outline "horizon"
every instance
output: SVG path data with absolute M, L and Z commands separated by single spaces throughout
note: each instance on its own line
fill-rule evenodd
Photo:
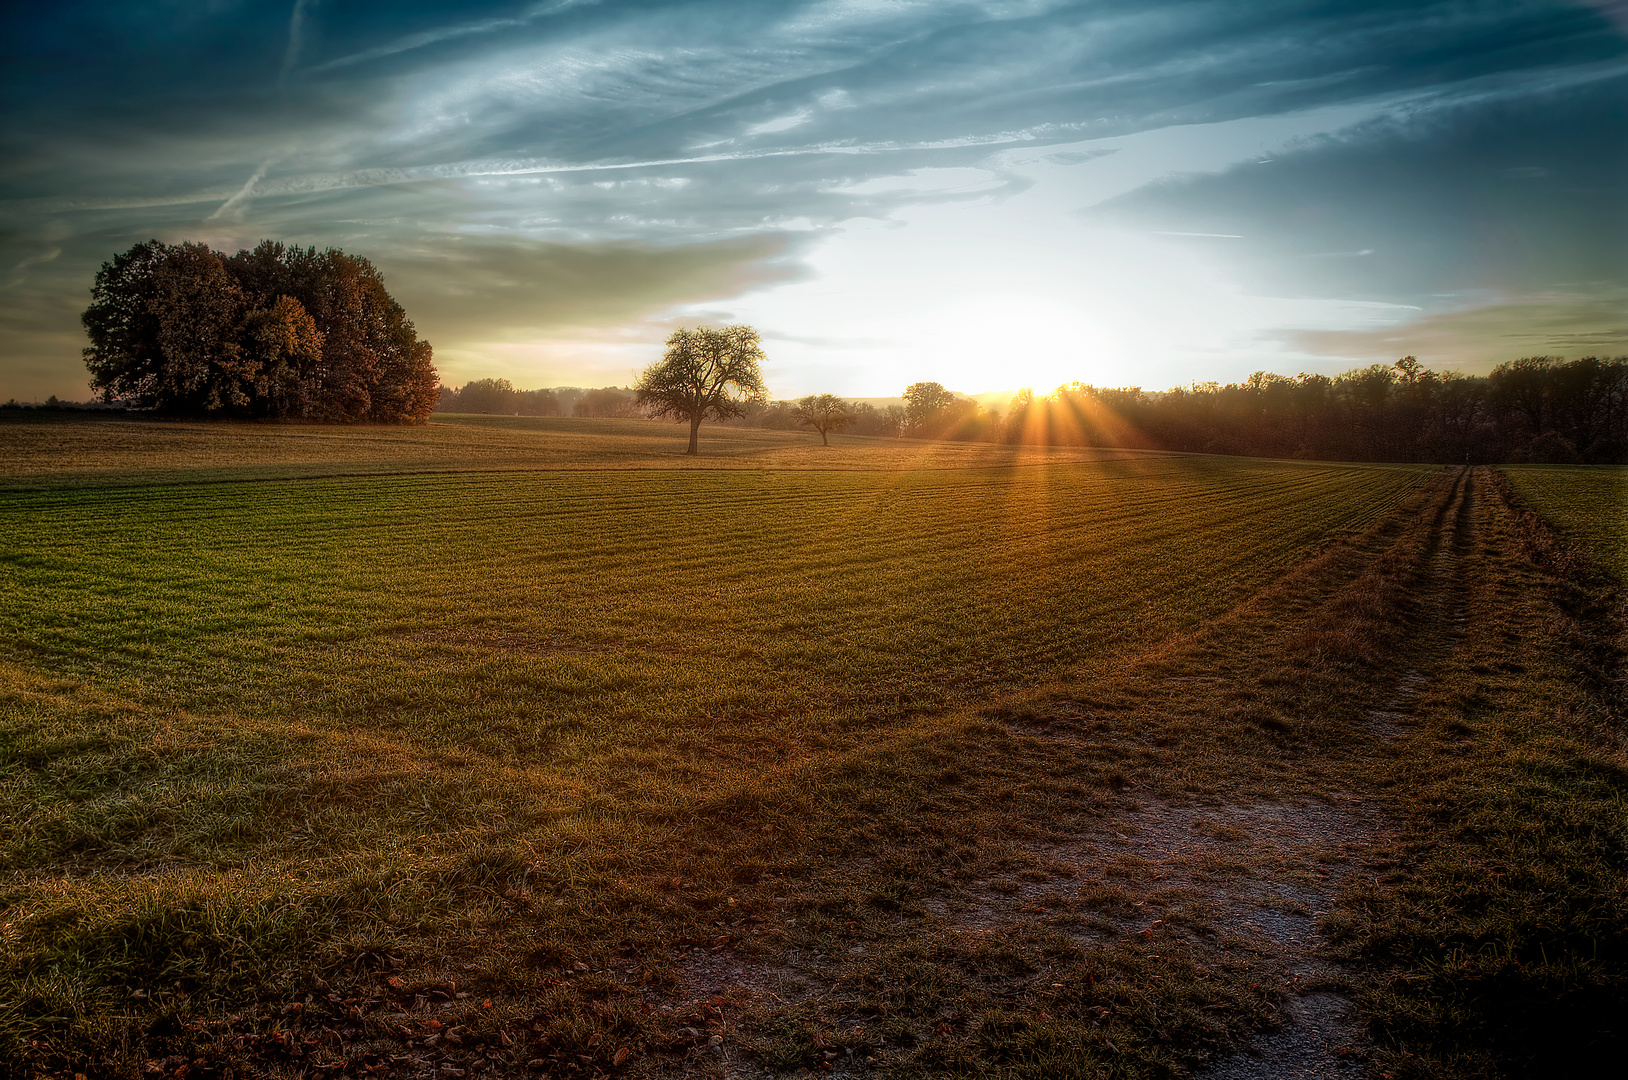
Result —
M 1204 390 L 1215 391 L 1244 388 L 1247 378 L 1223 383 L 1216 380 L 1193 380 L 1188 383 L 1161 387 L 1085 383 L 1080 380 L 1071 380 L 1049 388 L 1030 386 L 972 392 L 945 386 L 954 397 L 974 402 L 982 409 L 1006 409 L 1018 394 L 1029 392 L 1037 399 L 1056 399 L 1066 391 L 1081 387 L 1101 391 L 1138 393 L 1154 397 L 1173 393 Z M 605 389 L 633 392 L 638 388 L 632 383 L 595 385 L 578 383 L 543 386 L 516 385 L 503 376 L 477 376 L 457 385 L 441 382 L 442 390 L 458 393 L 471 383 L 486 380 L 510 381 L 510 389 L 518 393 L 575 391 L 583 393 Z M 1 403 L 7 407 L 33 407 L 54 404 L 65 408 L 81 407 L 102 408 L 104 404 L 93 394 L 83 400 L 50 395 L 45 399 L 21 400 L 14 396 Z M 847 405 L 869 404 L 877 407 L 904 403 L 908 400 L 902 393 L 890 395 L 839 395 Z M 1334 373 L 1328 377 L 1336 380 L 1361 373 L 1371 367 L 1395 369 L 1396 365 L 1377 362 Z M 1300 372 L 1293 376 L 1263 370 L 1252 373 L 1291 381 L 1312 376 L 1317 373 Z M 771 392 L 766 399 L 768 404 L 789 404 L 806 395 L 780 396 Z M 1426 375 L 1464 374 L 1456 369 L 1420 367 Z M 1486 378 L 1486 372 L 1466 376 Z M 125 407 L 114 401 L 112 408 Z M 1566 357 L 1549 357 L 1563 362 Z
M 1105 387 L 1240 382 L 1254 371 L 1334 375 L 1413 354 L 1431 370 L 1479 374 L 1524 355 L 1628 354 L 1628 227 L 1619 184 L 1628 155 L 1628 19 L 1619 3 L 1276 5 L 1270 10 L 1005 0 L 970 3 L 575 2 L 345 7 L 297 0 L 186 11 L 21 9 L 8 13 L 0 307 L 0 398 L 80 400 L 88 394 L 79 317 L 98 266 L 144 239 L 200 241 L 229 252 L 268 238 L 368 257 L 432 346 L 443 386 L 504 377 L 517 387 L 628 385 L 676 325 L 749 323 L 761 331 L 775 396 L 887 397 L 927 380 L 975 399 L 1079 381 Z

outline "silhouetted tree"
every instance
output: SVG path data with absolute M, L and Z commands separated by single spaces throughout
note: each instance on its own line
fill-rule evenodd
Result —
M 816 395 L 809 395 L 797 400 L 791 409 L 791 415 L 797 425 L 814 429 L 821 435 L 823 445 L 829 445 L 827 433 L 848 426 L 852 421 L 848 403 L 836 395 L 824 393 Z
M 1044 397 L 1020 392 L 1013 400 L 1003 434 L 1008 441 L 1060 445 L 1147 446 L 1201 452 L 1325 459 L 1458 462 L 1509 461 L 1610 463 L 1624 460 L 1628 441 L 1628 358 L 1585 357 L 1570 363 L 1554 357 L 1530 357 L 1498 366 L 1487 378 L 1432 372 L 1411 356 L 1390 365 L 1374 365 L 1331 377 L 1303 373 L 1293 379 L 1261 371 L 1236 384 L 1198 383 L 1160 393 L 1069 384 Z
M 759 364 L 765 359 L 757 332 L 749 326 L 731 326 L 718 329 L 678 329 L 668 339 L 664 359 L 646 368 L 635 387 L 637 403 L 653 416 L 689 421 L 690 435 L 686 454 L 698 454 L 699 427 L 705 418 L 722 419 L 741 414 L 745 401 L 764 398 L 765 389 Z

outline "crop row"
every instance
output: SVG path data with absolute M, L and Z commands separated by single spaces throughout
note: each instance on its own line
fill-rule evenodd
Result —
M 553 755 L 564 738 L 786 724 L 811 730 L 859 727 L 1028 684 L 1194 625 L 1300 559 L 1332 531 L 1361 528 L 1418 482 L 1418 470 L 1239 463 L 1163 457 L 1088 465 L 905 473 L 779 472 L 658 472 L 416 477 L 44 493 L 13 497 L 0 513 L 0 571 L 14 600 L 0 616 L 0 639 L 14 660 L 120 684 L 138 697 L 394 733 L 420 743 Z

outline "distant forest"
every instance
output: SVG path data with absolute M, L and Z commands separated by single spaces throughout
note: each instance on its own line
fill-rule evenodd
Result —
M 629 417 L 641 415 L 635 405 L 632 389 L 612 387 L 593 389 L 565 387 L 524 391 L 515 389 L 508 379 L 489 379 L 472 381 L 457 389 L 442 385 L 435 412 L 530 416 Z
M 1454 463 L 1468 462 L 1621 463 L 1628 459 L 1628 357 L 1564 359 L 1539 355 L 1499 365 L 1486 378 L 1428 371 L 1413 356 L 1331 377 L 1304 374 L 1291 378 L 1260 372 L 1235 385 L 1198 384 L 1157 394 L 1072 384 L 1044 398 L 1018 396 L 1001 425 L 1003 440 L 1059 445 L 1121 445 L 1242 455 L 1340 460 Z
M 1064 446 L 1130 447 L 1253 456 L 1337 460 L 1452 463 L 1525 462 L 1567 464 L 1628 462 L 1628 358 L 1587 357 L 1574 361 L 1540 355 L 1502 364 L 1484 377 L 1429 371 L 1412 356 L 1334 376 L 1255 373 L 1242 383 L 1201 383 L 1161 392 L 1070 383 L 1044 395 L 1020 390 L 1003 414 L 933 383 L 912 384 L 897 404 L 848 403 L 842 429 L 851 434 Z M 632 392 L 624 388 L 517 390 L 504 379 L 485 379 L 456 390 L 443 387 L 437 411 L 542 416 L 637 416 Z M 751 403 L 728 425 L 788 430 L 801 426 L 797 401 Z

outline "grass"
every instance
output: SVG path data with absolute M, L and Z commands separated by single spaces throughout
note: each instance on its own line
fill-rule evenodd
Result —
M 373 475 L 544 470 L 896 469 L 933 470 L 977 464 L 994 465 L 1139 458 L 1140 452 L 1026 448 L 834 436 L 830 448 L 808 433 L 710 426 L 703 430 L 703 457 L 686 457 L 687 428 L 661 421 L 437 415 L 420 428 L 159 421 L 111 415 L 0 410 L 0 491 Z
M 1384 871 L 1351 892 L 1335 931 L 1371 973 L 1363 1003 L 1387 1042 L 1392 1076 L 1588 1076 L 1615 1068 L 1628 1044 L 1621 1019 L 1628 1001 L 1628 744 L 1625 740 L 1623 597 L 1619 585 L 1593 568 L 1586 550 L 1567 551 L 1564 537 L 1536 535 L 1543 527 L 1488 484 L 1474 541 L 1466 550 L 1460 600 L 1469 629 L 1417 709 L 1417 728 L 1384 776 L 1389 811 L 1401 827 Z M 1576 478 L 1545 470 L 1538 474 L 1547 492 L 1587 490 L 1595 471 L 1578 469 Z M 1603 515 L 1573 503 L 1572 522 Z
M 1300 559 L 1336 528 L 1360 528 L 1416 482 L 1416 471 L 1237 465 L 1172 458 L 1068 469 L 955 470 L 946 472 L 594 473 L 416 478 L 16 494 L 0 514 L 8 540 L 2 559 L 16 603 L 0 616 L 0 641 L 12 659 L 115 686 L 134 699 L 233 710 L 349 731 L 367 730 L 418 745 L 534 759 L 589 758 L 653 741 L 682 746 L 835 738 L 1065 672 L 1193 625 Z
M 1400 823 L 1384 870 L 1362 864 L 1330 926 L 1372 979 L 1358 982 L 1387 1070 L 1482 1076 L 1524 1059 L 1518 1038 L 1468 1051 L 1454 1031 L 1520 1030 L 1452 965 L 1465 941 L 1532 941 L 1569 972 L 1589 934 L 1606 951 L 1571 984 L 1616 1001 L 1612 825 L 1624 784 L 1597 764 L 1614 720 L 1604 679 L 1571 689 L 1598 618 L 1556 622 L 1566 589 L 1530 566 L 1496 508 L 1448 472 L 1147 454 L 1058 456 L 848 440 L 825 458 L 800 435 L 723 433 L 695 470 L 645 424 L 498 419 L 420 429 L 433 469 L 403 450 L 360 461 L 392 432 L 262 428 L 175 433 L 112 421 L 61 430 L 67 460 L 14 467 L 0 507 L 0 870 L 0 1056 L 18 1073 L 415 1075 L 446 1067 L 511 1074 L 721 1075 L 736 1067 L 906 1075 L 1181 1076 L 1277 1024 L 1291 990 L 1207 882 L 1295 878 L 1298 865 L 1247 866 L 1218 853 L 1186 884 L 1137 859 L 1100 860 L 1101 841 L 1152 806 L 1188 807 L 1218 845 L 1245 838 L 1222 807 L 1320 804 L 1366 790 Z M 1365 713 L 1426 652 L 1437 679 L 1428 708 L 1487 702 L 1486 717 L 1520 717 L 1525 742 L 1490 733 L 1468 758 L 1454 719 L 1423 721 L 1405 753 L 1373 739 Z M 1485 656 L 1437 642 L 1456 593 L 1435 574 L 1442 527 L 1474 510 L 1487 518 L 1463 593 Z M 1487 900 L 1474 845 L 1534 821 L 1520 883 Z M 346 473 L 301 445 L 334 437 L 372 474 L 273 478 L 276 469 Z M 240 438 L 249 445 L 191 465 L 158 442 Z M 1522 672 L 1476 669 L 1530 647 Z M 1536 966 L 1508 1000 L 1555 984 Z M 1472 913 L 1506 909 L 1507 934 Z M 1552 908 L 1520 907 L 1535 881 Z M 520 454 L 570 465 L 524 469 Z
M 1584 467 L 1576 466 L 1506 466 L 1501 469 L 1520 504 L 1530 509 L 1577 544 L 1588 549 L 1594 561 L 1621 583 L 1628 583 L 1628 468 L 1617 466 Z

